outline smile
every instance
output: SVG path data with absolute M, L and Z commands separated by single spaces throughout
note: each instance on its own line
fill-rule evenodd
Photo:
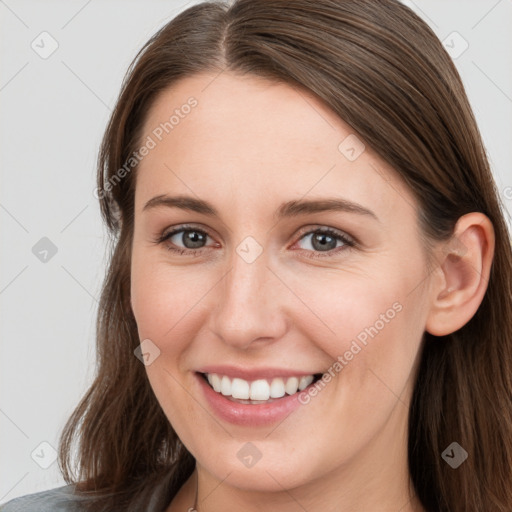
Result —
M 252 368 L 213 364 L 198 368 L 193 372 L 198 387 L 199 397 L 205 401 L 205 408 L 220 420 L 246 427 L 255 427 L 268 425 L 282 421 L 294 411 L 301 408 L 302 404 L 299 398 L 301 393 L 306 393 L 323 375 L 322 370 L 318 373 L 289 368 L 272 368 L 266 367 Z
M 214 373 L 204 373 L 203 376 L 214 391 L 228 398 L 232 398 L 240 403 L 251 404 L 270 403 L 287 395 L 289 396 L 305 389 L 316 380 L 320 378 L 322 374 L 315 374 L 298 376 L 282 377 L 275 377 L 271 379 L 259 379 L 250 381 L 240 378 L 231 378 L 225 375 Z

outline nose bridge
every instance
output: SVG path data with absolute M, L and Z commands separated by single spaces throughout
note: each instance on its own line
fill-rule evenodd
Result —
M 247 240 L 241 243 L 233 253 L 231 267 L 218 287 L 218 303 L 215 308 L 213 323 L 215 332 L 225 343 L 237 346 L 241 348 L 246 348 L 254 341 L 261 338 L 272 339 L 282 336 L 286 324 L 279 305 L 279 294 L 275 293 L 275 289 L 278 285 L 278 281 L 269 267 L 269 262 L 264 251 L 257 248 L 253 241 Z

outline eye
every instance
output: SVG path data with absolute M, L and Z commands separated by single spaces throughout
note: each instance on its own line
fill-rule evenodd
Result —
M 343 233 L 331 228 L 319 228 L 317 229 L 308 231 L 301 237 L 298 243 L 302 240 L 310 239 L 306 244 L 307 257 L 316 258 L 331 257 L 337 254 L 341 251 L 347 250 L 355 246 L 355 241 Z M 338 242 L 341 242 L 341 246 L 337 246 Z
M 314 258 L 331 257 L 340 252 L 355 247 L 356 243 L 353 239 L 343 233 L 333 229 L 324 227 L 305 232 L 303 231 L 300 239 L 296 244 L 303 240 L 310 239 L 307 245 L 311 248 L 302 248 L 308 253 L 307 257 Z M 209 236 L 205 231 L 191 226 L 182 225 L 168 232 L 165 232 L 153 242 L 159 244 L 167 243 L 167 249 L 171 251 L 179 254 L 200 255 Z M 217 243 L 214 245 L 219 248 L 220 244 Z M 341 241 L 341 246 L 337 245 Z M 180 242 L 183 246 L 179 246 Z
M 189 226 L 180 226 L 162 235 L 153 242 L 159 244 L 167 242 L 172 242 L 166 246 L 169 250 L 181 254 L 199 254 L 204 247 L 203 245 L 209 236 L 204 230 Z M 180 247 L 180 242 L 185 247 Z

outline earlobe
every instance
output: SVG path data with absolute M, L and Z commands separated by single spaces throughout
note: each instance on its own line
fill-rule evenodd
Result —
M 488 217 L 478 212 L 472 212 L 461 217 L 455 227 L 453 237 L 449 242 L 443 243 L 439 250 L 439 267 L 435 273 L 437 278 L 433 280 L 430 309 L 426 325 L 426 331 L 433 335 L 440 336 L 447 335 L 461 328 L 474 316 L 480 305 L 487 289 L 494 252 L 495 240 L 493 227 Z

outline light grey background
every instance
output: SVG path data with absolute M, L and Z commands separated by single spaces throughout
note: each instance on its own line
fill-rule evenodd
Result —
M 44 1 L 0 0 L 0 104 L 1 178 L 0 201 L 0 306 L 1 310 L 0 407 L 0 503 L 21 495 L 64 484 L 53 456 L 63 424 L 93 378 L 95 320 L 99 293 L 106 263 L 106 238 L 93 192 L 95 185 L 95 165 L 101 137 L 127 68 L 139 48 L 161 26 L 195 1 L 130 0 Z M 467 50 L 453 58 L 461 74 L 489 154 L 495 178 L 509 213 L 512 209 L 512 34 L 509 29 L 512 14 L 512 0 L 417 0 L 403 2 L 412 7 L 457 54 L 468 44 Z M 58 252 L 44 254 L 43 236 L 51 240 Z M 59 47 L 48 56 L 53 44 Z

